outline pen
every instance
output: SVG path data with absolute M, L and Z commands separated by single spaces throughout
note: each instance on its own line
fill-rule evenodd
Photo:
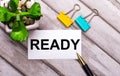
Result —
M 78 60 L 82 67 L 87 76 L 94 76 L 94 75 L 86 63 L 81 56 L 77 53 Z

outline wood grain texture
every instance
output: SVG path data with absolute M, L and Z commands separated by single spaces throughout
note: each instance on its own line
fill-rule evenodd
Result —
M 120 11 L 120 0 L 107 0 L 109 1 L 114 5 L 112 6 L 116 6 Z
M 0 57 L 0 76 L 9 76 L 7 75 L 12 76 L 24 76 L 18 72 L 12 67 L 3 59 Z
M 0 39 L 0 43 L 2 43 L 0 46 L 0 55 L 3 57 L 10 63 L 15 67 L 18 69 L 16 70 L 22 71 L 20 72 L 24 74 L 22 75 L 31 76 L 58 76 L 57 73 L 56 73 L 42 62 L 43 61 L 37 60 L 28 60 L 27 57 L 27 53 L 24 51 L 28 50 L 26 49 L 22 46 L 16 42 L 14 42 L 11 40 L 10 39 L 8 35 L 7 35 L 0 29 L 1 34 L 0 35 L 1 36 Z
M 98 47 L 88 39 L 87 38 L 83 36 L 83 44 L 82 42 L 83 46 L 82 46 L 84 53 L 83 51 L 83 56 L 87 62 L 89 64 L 90 68 L 95 68 L 93 69 L 95 73 L 99 76 L 114 76 L 112 75 L 119 76 L 120 74 L 120 65 L 117 63 L 110 57 Z
M 90 8 L 93 9 L 91 8 L 96 8 L 98 10 L 101 17 L 102 18 L 110 24 L 111 24 L 111 25 L 115 30 L 116 28 L 116 32 L 117 30 L 120 34 L 120 20 L 119 22 L 120 16 L 120 10 L 117 9 L 116 6 L 113 5 L 110 1 L 106 0 L 99 0 L 101 1 L 97 0 L 88 0 L 90 1 L 86 0 L 78 0 L 84 3 Z
M 120 74 L 120 64 L 119 66 L 120 61 L 119 56 L 120 58 L 120 51 L 119 53 L 120 47 L 119 49 L 120 41 L 120 37 L 119 32 L 118 32 L 110 26 L 112 26 L 116 23 L 110 23 L 110 25 L 100 17 L 95 17 L 92 21 L 91 23 L 92 27 L 87 33 L 83 33 L 82 38 L 82 55 L 85 60 L 88 64 L 94 73 L 98 76 L 114 76 L 112 75 L 119 76 Z M 22 43 L 22 45 L 11 40 L 10 39 L 8 35 L 2 30 L 0 29 L 1 34 L 0 35 L 1 36 L 0 39 L 1 44 L 0 49 L 0 55 L 3 57 L 14 66 L 18 70 L 22 73 L 27 76 L 59 76 L 57 75 L 64 76 L 86 76 L 79 64 L 76 60 L 27 60 L 27 42 Z M 60 12 L 61 10 L 68 11 L 73 7 L 73 5 L 77 3 L 80 4 L 81 8 L 82 8 L 80 12 L 76 13 L 76 14 L 73 19 L 75 19 L 78 15 L 82 14 L 84 16 L 88 15 L 92 11 L 89 9 L 83 4 L 78 0 L 41 0 L 35 0 L 40 3 L 42 7 L 43 18 L 40 19 L 39 26 L 40 24 L 39 30 L 64 30 L 79 30 L 78 26 L 75 24 L 69 28 L 68 29 L 63 26 L 56 18 L 57 14 L 57 12 Z M 109 17 L 105 17 L 106 20 L 109 21 L 111 20 L 106 19 Z M 115 28 L 118 30 L 116 27 L 120 27 L 119 26 L 115 26 Z M 68 4 L 66 6 L 66 3 L 70 3 Z M 102 16 L 103 16 L 101 13 L 99 14 Z M 89 3 L 86 4 L 89 5 Z M 112 11 L 110 10 L 109 10 L 110 12 Z M 91 8 L 92 4 L 90 7 Z M 7 47 L 6 45 L 7 43 Z M 6 51 L 7 49 L 7 53 Z
M 109 25 L 103 20 L 99 17 L 95 17 L 91 22 L 90 25 L 91 23 L 91 29 L 85 33 L 84 34 L 94 42 L 95 42 L 97 46 L 101 48 L 105 52 L 112 57 L 118 62 L 120 63 L 120 51 L 119 53 L 120 47 L 119 49 L 120 41 L 120 34 L 116 31 Z M 67 11 L 71 9 L 71 7 L 72 9 L 75 3 L 80 4 L 81 8 L 81 11 L 75 14 L 77 15 L 73 16 L 76 17 L 82 14 L 84 16 L 89 15 L 87 14 L 91 13 L 90 9 L 89 9 L 84 5 L 77 0 L 70 0 L 72 1 L 66 0 L 62 0 L 58 2 L 57 0 L 52 0 L 50 1 L 46 0 L 42 0 L 51 7 L 58 12 L 63 11 L 61 10 Z M 78 29 L 79 29 L 75 23 L 74 26 Z M 66 3 L 69 3 L 69 5 L 66 5 Z M 62 7 L 59 6 L 62 5 Z
M 68 76 L 72 76 L 76 75 L 76 76 L 80 75 L 85 76 L 85 74 L 82 69 L 80 65 L 78 64 L 80 63 L 78 63 L 73 60 L 47 60 L 47 63 L 49 63 L 62 73 L 63 75 Z M 42 8 L 42 12 L 44 16 L 43 17 L 42 19 L 41 17 L 40 25 L 39 29 L 42 30 L 40 29 L 45 30 L 59 30 L 57 29 L 62 30 L 65 29 L 63 30 L 67 29 L 63 26 L 60 26 L 63 24 L 59 23 L 56 23 L 59 21 L 56 19 L 56 15 L 54 11 L 52 10 L 46 5 L 42 2 L 38 0 L 40 3 Z M 22 44 L 27 47 L 27 43 Z M 70 27 L 69 29 L 71 29 Z M 46 63 L 46 60 L 45 61 Z M 77 68 L 74 68 L 75 67 Z M 54 71 L 54 68 L 53 69 Z
M 83 35 L 82 40 L 83 38 L 83 42 L 82 42 L 84 46 L 82 47 L 84 48 L 82 52 L 83 52 L 83 56 L 89 64 L 92 70 L 94 70 L 97 75 L 100 76 L 111 76 L 115 74 L 117 76 L 118 76 L 120 71 L 120 67 L 119 67 L 120 65 L 110 57 L 101 49 L 95 44 Z M 64 75 L 69 76 L 79 76 L 81 74 L 81 70 L 80 70 L 81 68 L 79 64 L 74 60 L 47 60 L 47 61 L 63 73 Z M 60 29 L 64 29 L 63 25 L 58 21 L 56 19 L 57 14 L 51 9 L 47 6 L 44 3 L 40 2 L 42 6 L 43 9 L 42 10 L 43 14 L 45 14 L 43 19 L 40 21 L 40 29 L 42 29 L 43 28 L 45 30 L 52 29 L 56 29 L 56 28 Z M 48 18 L 50 22 L 51 20 L 50 25 L 51 26 L 45 26 L 46 25 L 48 25 L 46 21 L 48 20 Z M 94 62 L 96 64 L 94 68 L 94 66 L 91 62 L 91 58 L 93 63 Z M 45 1 L 48 2 L 46 3 L 51 2 L 51 4 L 55 4 L 53 2 L 49 1 Z M 75 29 L 72 27 L 70 29 L 69 27 L 69 31 L 71 29 Z M 115 71 L 116 67 L 118 70 L 119 71 Z M 109 69 L 110 69 L 110 71 L 106 71 Z M 55 28 L 50 28 L 50 27 L 54 27 Z M 117 66 L 112 66 L 112 65 L 116 65 Z M 110 62 L 114 62 L 112 63 L 108 63 Z M 56 5 L 57 2 L 55 2 Z M 99 67 L 97 66 L 98 64 L 99 66 Z M 44 25 L 43 27 L 43 23 Z M 102 62 L 101 60 L 102 58 Z M 105 58 L 105 62 L 104 60 Z M 106 62 L 107 60 L 108 62 Z M 75 70 L 74 68 L 75 66 Z M 83 74 L 82 76 L 84 76 Z M 50 14 L 52 15 L 49 15 Z M 92 49 L 89 49 L 90 48 Z M 86 55 L 87 54 L 89 55 Z M 71 69 L 72 68 L 74 69 Z M 41 27 L 42 26 L 42 28 Z

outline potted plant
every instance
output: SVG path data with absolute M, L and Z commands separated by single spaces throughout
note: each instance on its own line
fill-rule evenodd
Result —
M 26 40 L 27 40 L 28 36 L 29 36 L 28 31 L 28 30 L 37 29 L 35 28 L 39 27 L 38 22 L 38 20 L 42 17 L 40 4 L 36 2 L 33 1 L 35 0 L 1 0 L 0 3 L 0 21 L 4 24 L 4 28 L 6 32 L 10 33 L 11 40 L 12 38 L 15 41 L 22 42 Z

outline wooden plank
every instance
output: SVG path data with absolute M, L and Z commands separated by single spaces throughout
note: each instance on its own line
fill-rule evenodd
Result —
M 7 75 L 12 76 L 24 76 L 21 74 L 8 64 L 5 60 L 0 57 L 0 76 L 9 76 Z
M 94 43 L 110 56 L 116 60 L 116 61 L 120 63 L 120 52 L 117 50 L 120 50 L 119 46 L 120 44 L 120 34 L 111 27 L 103 20 L 99 17 L 96 17 L 92 20 L 91 25 L 92 25 L 90 30 L 88 31 L 89 32 L 83 33 L 94 42 L 96 42 Z M 67 11 L 73 7 L 76 3 L 80 4 L 81 8 L 81 11 L 77 13 L 74 17 L 76 17 L 82 14 L 84 15 L 82 16 L 85 16 L 89 14 L 90 13 L 92 12 L 84 5 L 77 0 L 72 0 L 71 2 L 68 0 L 59 0 L 61 1 L 53 0 L 50 1 L 46 0 L 41 0 L 43 1 L 52 8 L 52 9 L 57 11 L 58 12 L 63 11 L 61 10 Z M 79 29 L 75 23 L 74 26 L 78 29 Z M 69 5 L 66 5 L 66 3 L 69 3 Z M 59 6 L 63 5 L 62 6 L 62 7 Z M 58 22 L 59 24 L 59 21 Z
M 99 0 L 101 1 L 97 0 L 93 0 L 95 1 L 89 0 L 90 1 L 86 0 L 78 0 L 84 3 L 90 7 L 91 8 L 96 8 L 98 11 L 99 9 L 99 11 L 101 18 L 105 19 L 105 21 L 106 21 L 110 24 L 111 24 L 112 27 L 116 29 L 116 32 L 117 30 L 120 34 L 120 20 L 119 22 L 120 16 L 120 11 L 117 7 L 116 9 L 116 5 L 115 7 L 110 1 L 106 0 Z
M 56 73 L 42 62 L 43 61 L 37 60 L 28 60 L 27 57 L 27 53 L 24 51 L 28 50 L 26 49 L 22 46 L 16 42 L 15 42 L 11 40 L 10 40 L 9 36 L 4 33 L 5 32 L 0 29 L 0 43 L 1 43 L 0 47 L 1 51 L 0 49 L 0 55 L 3 57 L 10 63 L 15 67 L 18 69 L 16 70 L 22 71 L 20 72 L 27 76 L 58 76 L 57 73 Z
M 116 68 L 116 66 L 109 66 L 111 65 L 115 65 L 113 64 L 117 65 L 117 71 L 119 71 L 119 67 L 118 66 L 119 64 L 117 63 L 111 58 L 105 54 L 100 48 L 95 45 L 93 43 L 92 45 L 90 44 L 89 46 L 85 44 L 88 50 L 90 46 L 91 47 L 92 47 L 94 48 L 89 50 L 93 50 L 93 51 L 94 53 L 91 55 L 92 54 L 88 54 L 88 55 L 92 56 L 88 58 L 92 58 L 90 60 L 96 64 L 96 65 L 91 64 L 89 60 L 87 57 L 86 60 L 89 64 L 92 70 L 96 70 L 94 71 L 97 72 L 98 75 L 107 75 L 106 73 L 102 71 L 102 69 L 105 70 L 109 70 L 105 68 L 104 67 L 104 66 L 110 69 L 113 69 L 109 71 L 111 72 L 112 71 L 113 73 L 117 73 L 115 72 L 114 72 Z M 21 47 L 17 49 L 20 49 L 16 51 L 19 51 L 19 53 L 15 53 L 17 52 L 12 50 L 15 50 L 10 48 L 11 47 L 8 47 L 2 48 L 2 53 L 0 53 L 0 55 L 4 56 L 6 58 L 16 66 L 20 68 L 20 70 L 22 70 L 22 72 L 27 72 L 22 69 L 23 67 L 23 64 L 20 65 L 20 62 L 23 61 L 22 63 L 23 63 L 27 62 L 26 53 L 25 54 L 26 48 L 25 50 L 21 50 L 23 47 L 21 48 L 22 47 L 18 45 L 20 44 L 14 44 L 17 45 L 18 48 L 18 46 Z M 49 62 L 51 61 L 51 65 L 52 63 L 54 67 L 54 63 L 57 69 L 58 68 L 61 72 L 65 73 L 65 75 L 70 75 L 71 70 L 72 70 L 72 74 L 71 76 L 74 75 L 74 76 L 78 76 L 80 75 L 85 76 L 84 72 L 83 74 L 82 71 L 78 63 L 74 61 L 74 60 L 70 60 L 70 62 L 68 61 L 63 61 L 55 60 L 57 61 L 52 60 L 52 62 L 50 59 Z M 50 8 L 46 6 L 43 13 L 45 13 L 45 19 L 43 18 L 40 22 L 40 26 L 41 24 L 40 29 L 44 28 L 42 29 L 61 29 L 61 27 L 63 27 L 62 29 L 64 28 L 56 19 L 56 15 Z M 37 64 L 36 62 L 38 62 L 38 61 L 30 61 L 31 63 L 31 65 L 27 63 L 25 64 L 24 65 L 26 66 L 26 64 L 28 64 L 26 71 L 27 69 L 30 76 L 33 75 L 29 69 L 30 69 L 32 68 L 28 68 L 29 67 L 32 66 L 34 67 L 35 65 L 40 65 L 42 63 Z M 12 43 L 9 43 L 9 40 L 7 39 L 8 37 L 6 34 L 5 37 L 6 38 L 2 37 L 4 39 L 1 40 L 0 41 L 4 40 L 2 41 L 7 44 L 9 45 L 7 46 L 11 46 L 12 44 L 12 48 L 14 47 L 13 44 L 16 42 Z M 95 50 L 97 50 L 94 46 L 98 47 L 97 48 L 101 50 L 98 56 L 97 56 L 98 55 L 94 51 Z M 103 58 L 104 56 L 103 60 L 105 58 L 106 61 L 104 61 L 100 63 L 99 64 L 99 60 L 101 59 L 99 59 L 98 58 L 100 58 L 102 57 L 100 56 L 102 55 Z M 98 60 L 98 62 L 93 60 L 94 56 L 96 56 Z M 8 48 L 7 50 L 9 51 L 8 53 L 5 52 L 6 48 Z M 66 66 L 69 64 L 65 64 L 68 63 L 68 62 L 72 64 L 70 64 L 69 65 L 71 67 Z M 84 54 L 83 54 L 84 58 L 88 56 L 86 56 L 86 51 L 84 56 Z M 50 72 L 50 75 L 53 76 L 54 73 Z M 8 49 L 10 49 L 14 52 L 12 53 L 9 53 L 11 52 Z M 16 58 L 14 58 L 14 55 L 19 56 Z M 36 66 L 36 68 L 40 68 L 41 67 Z M 72 69 L 74 68 L 72 67 L 76 67 L 73 71 Z M 98 63 L 99 67 L 99 69 L 97 66 Z M 2 46 L 5 46 L 5 44 L 3 45 L 2 43 Z M 19 60 L 14 62 L 15 61 L 12 60 Z M 73 61 L 75 62 L 74 63 L 72 66 Z M 109 65 L 104 65 L 106 64 L 111 64 Z M 65 69 L 65 68 L 67 68 L 66 72 Z M 34 62 L 35 64 L 34 66 L 33 63 Z M 59 64 L 62 63 L 64 65 Z M 37 72 L 40 72 L 40 70 L 38 69 L 39 71 Z M 33 69 L 34 70 L 36 71 L 36 69 Z M 118 76 L 116 75 L 120 73 L 118 73 L 115 75 Z M 88 53 L 90 52 L 88 51 L 87 51 Z M 103 53 L 101 53 L 101 51 L 102 51 Z M 11 54 L 10 57 L 9 54 Z M 43 76 L 40 74 L 39 74 L 39 75 Z M 58 63 L 58 66 L 56 66 L 57 65 Z M 47 73 L 49 72 L 44 72 Z M 2 32 L 1 30 L 0 32 Z M 2 35 L 4 35 L 3 33 Z M 83 52 L 84 53 L 84 49 Z M 24 67 L 25 69 L 26 67 Z M 37 75 L 36 73 L 35 75 Z M 86 42 L 86 39 L 85 40 Z M 83 42 L 84 44 L 84 41 Z M 8 58 L 9 57 L 11 58 Z M 106 62 L 107 61 L 109 62 Z M 82 73 L 79 73 L 80 72 Z
M 83 48 L 82 51 L 82 55 L 85 60 L 88 64 L 94 73 L 98 76 L 114 76 L 112 75 L 119 76 L 120 74 L 120 65 L 116 62 L 110 57 L 105 53 L 98 47 L 94 44 L 88 39 L 83 35 L 82 44 L 83 45 L 82 48 Z M 50 64 L 54 65 L 54 67 L 58 68 L 61 72 L 67 76 L 72 76 L 76 75 L 74 76 L 78 76 L 80 75 L 79 72 L 81 71 L 79 71 L 81 67 L 80 67 L 79 63 L 74 60 L 47 60 Z
M 70 60 L 46 60 L 48 61 L 44 60 L 45 63 L 49 65 L 48 66 L 52 66 L 55 67 L 59 72 L 60 70 L 60 74 L 61 73 L 65 76 L 78 76 L 79 75 L 86 76 L 82 69 L 80 65 L 73 60 L 68 61 Z M 42 10 L 43 16 L 44 14 L 43 19 L 42 17 L 40 21 L 40 25 L 39 29 L 42 30 L 40 29 L 45 30 L 58 30 L 59 29 L 60 30 L 67 29 L 63 26 L 61 26 L 61 23 L 57 23 L 56 16 L 55 12 L 50 9 L 49 7 L 39 0 L 36 2 L 39 2 L 41 4 Z M 26 42 L 23 44 L 26 48 L 27 47 L 27 43 Z M 48 64 L 50 63 L 51 65 Z M 55 70 L 54 68 L 52 69 Z M 71 29 L 70 27 L 69 29 Z
M 119 67 L 120 65 L 110 57 L 98 47 L 85 36 L 83 34 L 82 40 L 83 38 L 82 46 L 83 44 L 83 49 L 82 53 L 83 51 L 83 56 L 87 62 L 88 63 L 89 63 L 90 68 L 99 76 L 99 75 L 103 76 L 107 75 L 105 76 L 110 76 L 111 74 L 114 75 L 118 76 L 120 71 L 120 67 Z M 74 60 L 47 60 L 47 62 L 48 62 L 55 67 L 66 76 L 77 76 L 82 75 L 80 76 L 85 76 L 84 72 L 82 71 L 80 66 L 79 63 Z M 64 29 L 62 24 L 61 23 L 57 21 L 56 16 L 57 14 L 50 8 L 46 5 L 40 1 L 39 1 L 42 7 L 42 11 L 44 15 L 41 21 L 40 22 L 40 29 L 48 30 L 49 29 Z M 57 1 L 53 0 L 55 1 L 51 2 L 52 1 L 52 0 L 50 1 L 46 1 L 47 3 L 50 2 L 52 3 L 51 4 L 57 3 Z M 72 27 L 70 28 L 68 29 L 75 29 Z M 93 65 L 94 62 L 97 65 Z M 111 69 L 108 71 L 106 70 Z M 117 72 L 116 70 L 117 67 Z M 92 59 L 92 63 L 91 61 Z M 92 49 L 89 49 L 90 48 Z M 100 66 L 97 66 L 98 65 Z
M 56 16 L 57 14 L 53 12 L 55 11 L 48 11 L 46 10 L 51 9 L 43 3 L 42 4 L 41 0 L 34 0 L 37 2 L 41 4 L 41 10 L 44 16 L 40 19 L 39 24 L 40 25 L 39 29 L 42 30 L 51 30 L 49 29 L 57 30 L 61 30 L 62 27 L 62 29 L 66 30 L 67 29 L 68 30 L 70 28 L 66 28 L 63 26 L 61 26 L 61 22 L 60 24 L 57 19 L 56 20 Z M 56 27 L 52 26 L 51 24 L 54 24 L 55 26 L 58 26 Z M 55 24 L 52 22 L 57 22 L 59 23 L 55 23 Z M 52 14 L 52 18 L 51 16 Z M 61 28 L 59 28 L 60 26 Z M 53 13 L 54 13 L 54 14 L 53 15 Z
M 114 76 L 112 75 L 119 76 L 120 74 L 120 65 L 117 63 L 110 57 L 98 47 L 91 41 L 84 36 L 83 37 L 82 41 L 83 39 L 83 48 L 82 46 L 84 53 L 83 51 L 83 56 L 87 62 L 89 64 L 90 68 L 95 68 L 92 70 L 96 72 L 95 73 L 99 76 Z
M 107 0 L 109 1 L 120 10 L 120 0 Z

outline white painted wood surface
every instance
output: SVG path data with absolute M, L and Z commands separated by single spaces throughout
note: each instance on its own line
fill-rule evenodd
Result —
M 112 6 L 116 6 L 119 10 L 120 8 L 120 0 L 107 0 L 109 1 L 114 5 Z
M 43 75 L 49 76 L 47 75 L 52 76 L 58 76 L 55 72 L 43 63 L 42 61 L 38 60 L 31 60 L 31 61 L 27 59 L 27 52 L 26 54 L 27 49 L 22 46 L 21 45 L 17 43 L 12 41 L 13 40 L 10 40 L 9 36 L 4 33 L 5 32 L 0 29 L 1 34 L 0 35 L 1 36 L 0 39 L 0 43 L 2 43 L 0 46 L 0 56 L 4 57 L 5 59 L 20 71 L 21 71 L 22 74 L 26 76 L 45 76 Z
M 12 76 L 24 76 L 22 75 L 18 72 L 12 67 L 3 59 L 0 57 L 0 76 L 9 76 L 7 75 Z
M 117 59 L 118 62 L 120 62 L 120 52 L 117 50 L 120 50 L 119 46 L 120 44 L 120 39 L 119 41 L 120 37 L 120 34 L 117 32 L 109 25 L 103 20 L 99 17 L 95 17 L 92 21 L 91 24 L 91 28 L 88 32 L 84 33 L 87 37 L 88 37 L 103 49 L 105 49 L 103 50 L 107 53 L 112 57 L 116 59 Z M 55 10 L 58 12 L 63 11 L 61 10 L 67 11 L 73 7 L 75 5 L 73 4 L 79 3 L 81 7 L 81 11 L 79 12 L 83 12 L 81 13 L 77 13 L 75 17 L 81 15 L 83 13 L 85 13 L 82 15 L 86 14 L 85 16 L 89 14 L 90 13 L 92 12 L 86 7 L 78 1 L 76 0 L 72 0 L 70 3 L 69 0 L 62 1 L 62 0 L 58 2 L 59 1 L 53 0 L 50 1 L 46 0 L 42 0 L 45 2 Z M 66 6 L 63 7 L 59 7 L 58 5 L 61 4 Z M 69 5 L 64 4 L 66 3 L 69 3 Z M 76 24 L 75 27 L 77 26 Z M 78 27 L 77 29 L 79 29 Z
M 93 8 L 97 8 L 95 9 L 99 10 L 100 16 L 106 21 L 110 24 L 111 24 L 112 28 L 113 26 L 120 34 L 120 20 L 119 22 L 120 16 L 120 10 L 115 7 L 117 6 L 115 6 L 108 0 L 99 0 L 101 1 L 97 0 L 78 0 L 80 1 L 86 4 L 87 4 L 88 7 L 92 9 Z
M 57 61 L 57 60 L 55 61 L 55 60 L 53 60 L 51 61 L 51 60 L 49 62 L 52 63 L 55 66 L 55 64 L 59 66 L 56 66 L 59 70 L 62 67 L 62 65 L 60 65 L 61 62 L 59 60 Z M 52 17 L 51 17 L 53 20 L 49 20 L 54 24 L 52 24 L 52 27 L 54 25 L 55 28 L 57 27 L 55 24 L 60 23 L 58 21 L 54 21 L 56 17 L 56 16 L 52 15 Z M 108 59 L 108 57 L 110 58 L 110 62 L 112 59 L 109 56 L 107 56 L 107 54 L 105 54 L 105 56 L 103 56 L 104 58 Z M 53 14 L 50 12 L 49 11 L 51 11 L 51 9 L 47 9 L 47 11 L 46 12 L 49 12 L 48 14 L 44 14 L 46 15 L 49 16 L 49 13 L 51 14 Z M 86 45 L 87 48 L 92 47 L 90 45 L 89 46 L 87 44 L 84 44 L 84 41 L 86 41 L 84 40 L 83 43 L 84 45 Z M 84 51 L 86 51 L 85 53 L 88 52 L 89 53 L 89 51 L 83 49 L 83 53 L 84 53 Z M 119 72 L 120 70 L 118 70 L 118 72 L 117 73 L 113 73 L 113 74 L 116 74 L 119 75 Z M 63 61 L 64 64 L 65 65 L 65 63 L 69 62 L 69 61 Z M 48 26 L 47 27 L 45 26 L 45 29 L 49 28 L 50 26 L 48 27 Z M 99 54 L 103 54 L 104 52 L 102 52 L 102 49 L 101 52 Z M 42 21 L 43 22 L 47 20 L 45 18 L 43 18 L 44 19 L 44 21 Z M 62 24 L 59 24 L 58 26 L 61 25 L 61 26 L 64 26 Z M 115 62 L 117 64 L 117 66 L 119 66 L 119 64 Z M 105 66 L 107 63 L 103 63 Z M 109 69 L 111 66 L 107 66 Z M 94 51 L 95 50 L 95 48 L 93 50 L 90 51 Z M 86 55 L 83 55 L 84 57 L 86 57 Z M 94 58 L 94 55 L 91 57 Z M 71 60 L 71 62 L 75 62 Z M 75 66 L 71 64 L 71 66 Z M 67 71 L 68 74 L 71 73 L 71 72 L 68 73 Z M 113 65 L 113 64 L 110 64 L 110 65 Z M 101 65 L 102 67 L 105 67 Z M 114 66 L 112 68 L 115 68 Z M 74 70 L 74 71 L 77 71 L 77 70 Z M 101 73 L 98 74 L 101 75 Z M 109 73 L 108 75 L 112 73 Z M 96 49 L 100 47 L 98 47 Z M 98 50 L 96 50 L 97 52 Z M 50 1 L 47 1 L 50 2 Z M 119 68 L 116 68 L 119 69 Z M 104 72 L 103 75 L 104 75 Z M 83 38 L 84 39 L 84 37 Z M 88 62 L 90 62 L 88 61 Z M 56 63 L 54 64 L 54 63 Z M 67 66 L 67 64 L 66 65 Z M 77 67 L 76 68 L 77 69 Z M 102 70 L 101 71 L 102 72 Z M 45 1 L 45 0 L 44 1 Z M 52 3 L 52 2 L 51 2 Z M 60 3 L 60 2 L 59 3 Z M 42 4 L 42 3 L 41 3 Z M 44 6 L 45 7 L 45 6 Z M 57 6 L 56 6 L 57 7 Z M 44 10 L 44 9 L 43 10 Z M 44 12 L 43 12 L 44 13 Z M 57 15 L 57 14 L 56 15 Z M 47 17 L 46 17 L 47 18 Z M 90 42 L 91 43 L 91 42 Z M 95 45 L 95 44 L 94 44 Z M 84 47 L 83 47 L 84 48 Z M 97 55 L 97 54 L 96 54 Z M 101 57 L 101 56 L 100 56 Z M 108 60 L 109 61 L 109 60 Z M 114 60 L 113 60 L 114 61 Z M 92 64 L 92 63 L 91 63 Z M 59 64 L 59 65 L 58 65 Z M 70 65 L 70 64 L 69 65 Z M 67 67 L 68 68 L 68 67 Z M 78 68 L 79 69 L 79 68 Z M 62 70 L 62 69 L 61 69 Z M 73 72 L 74 73 L 74 72 Z M 76 75 L 77 75 L 77 74 Z M 79 75 L 79 74 L 78 75 Z
M 89 15 L 87 14 L 91 13 L 91 8 L 95 8 L 99 10 L 100 14 L 100 16 L 93 19 L 91 23 L 91 28 L 88 32 L 84 33 L 83 32 L 82 41 L 82 55 L 85 60 L 88 64 L 94 73 L 98 76 L 114 76 L 112 75 L 119 76 L 120 74 L 120 51 L 119 53 L 120 47 L 119 49 L 120 43 L 120 37 L 119 30 L 120 32 L 119 21 L 119 10 L 116 6 L 111 3 L 113 1 L 107 0 L 100 0 L 102 1 L 97 0 L 58 0 L 36 0 L 41 4 L 42 8 L 42 12 L 44 15 L 42 19 L 41 19 L 39 23 L 40 27 L 38 28 L 41 30 L 46 29 L 63 30 L 61 29 L 70 30 L 76 30 L 74 29 L 80 30 L 76 24 L 74 22 L 73 26 L 70 27 L 72 28 L 66 28 L 56 19 L 57 13 L 55 12 L 59 12 L 63 10 L 67 12 L 68 11 L 72 8 L 74 4 L 78 3 L 81 7 L 81 11 L 75 14 L 74 18 L 81 14 L 84 16 Z M 0 56 L 4 57 L 4 58 L 16 68 L 18 68 L 16 70 L 20 71 L 23 75 L 32 76 L 79 76 L 86 76 L 79 63 L 75 60 L 27 60 L 27 42 L 25 42 L 21 44 L 11 41 L 8 35 L 5 34 L 3 30 L 0 29 L 1 34 L 0 35 L 1 36 L 0 40 L 1 44 L 0 49 Z M 116 13 L 117 11 L 117 15 Z M 7 47 L 6 45 L 7 43 Z M 7 53 L 6 51 L 7 49 Z

